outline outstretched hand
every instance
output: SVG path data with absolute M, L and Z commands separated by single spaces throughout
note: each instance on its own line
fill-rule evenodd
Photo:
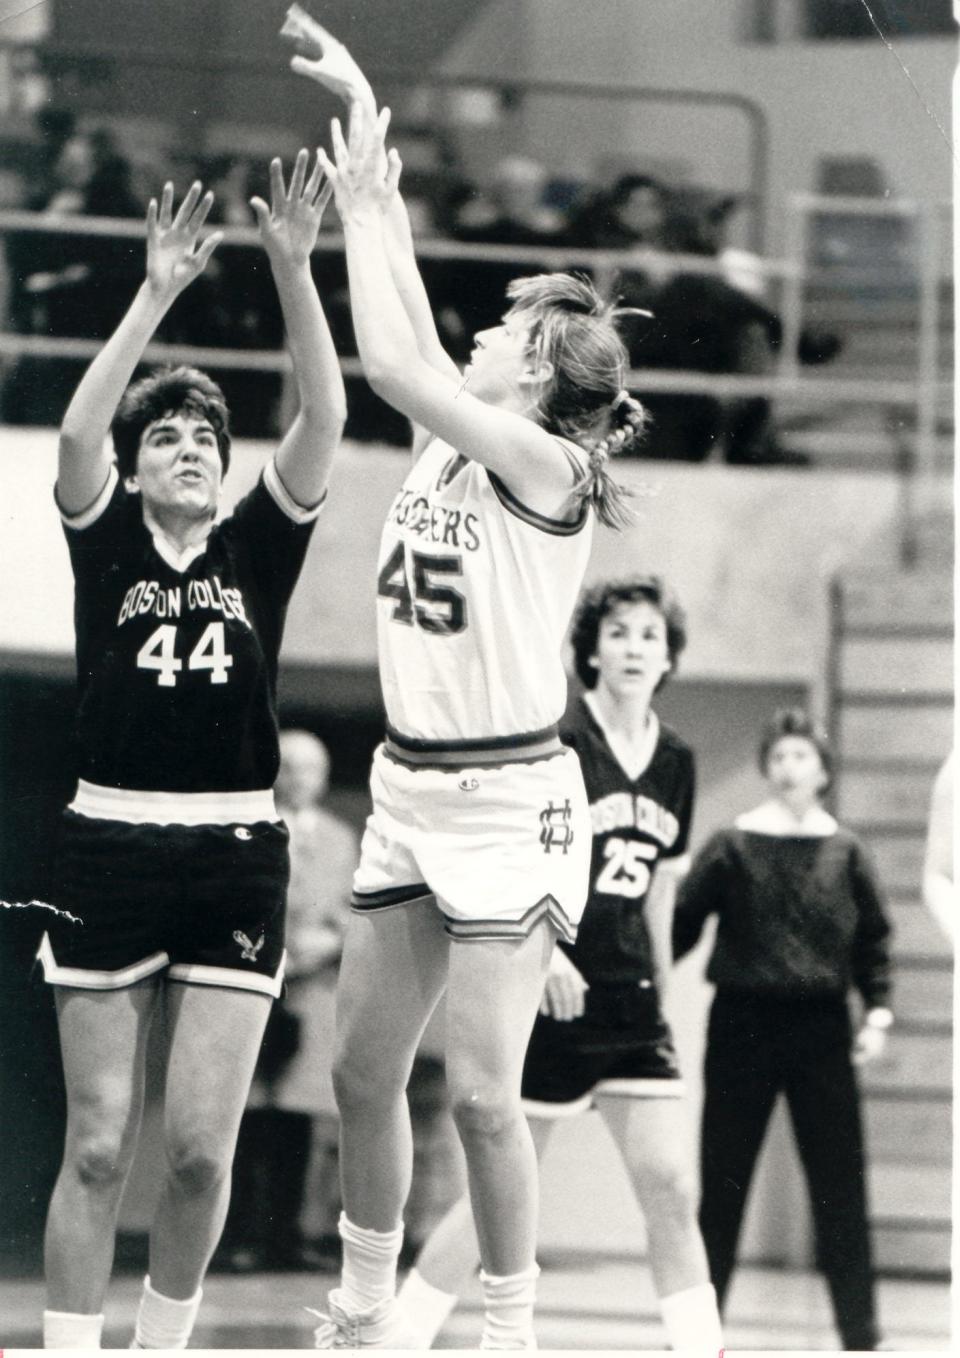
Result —
M 359 102 L 370 117 L 375 114 L 376 106 L 371 86 L 347 48 L 335 38 L 298 4 L 291 4 L 279 35 L 292 41 L 297 48 L 297 54 L 291 58 L 291 69 L 318 82 L 348 102 Z
M 320 151 L 308 179 L 309 152 L 302 148 L 296 157 L 288 191 L 285 185 L 281 160 L 275 157 L 270 164 L 270 207 L 258 196 L 250 200 L 255 214 L 262 242 L 272 263 L 288 262 L 297 266 L 307 262 L 316 243 L 323 214 L 333 192 L 333 183 L 323 180 L 323 163 Z
M 157 294 L 166 299 L 176 296 L 202 273 L 212 253 L 223 237 L 223 232 L 214 232 L 198 245 L 199 233 L 213 203 L 213 192 L 203 193 L 200 181 L 193 182 L 175 216 L 173 210 L 174 187 L 169 180 L 164 186 L 159 204 L 151 197 L 147 213 L 147 282 Z
M 339 119 L 332 119 L 331 127 L 334 162 L 321 150 L 317 153 L 332 184 L 340 216 L 345 220 L 352 213 L 371 206 L 379 209 L 387 205 L 396 192 L 402 167 L 399 155 L 394 149 L 385 154 L 384 143 L 391 110 L 384 108 L 372 124 L 358 104 L 352 104 L 348 134 L 345 140 Z

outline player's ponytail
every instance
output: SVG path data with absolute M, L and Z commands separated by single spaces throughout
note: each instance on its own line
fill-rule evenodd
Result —
M 627 501 L 632 492 L 614 479 L 608 467 L 610 457 L 627 450 L 641 439 L 648 422 L 647 411 L 625 390 L 621 390 L 611 404 L 608 431 L 588 448 L 588 470 L 574 488 L 574 494 L 581 502 L 586 501 L 591 505 L 599 521 L 609 528 L 620 529 L 629 526 L 634 516 Z
M 588 457 L 588 468 L 573 492 L 581 502 L 588 502 L 601 522 L 616 529 L 628 526 L 633 517 L 627 501 L 631 491 L 617 483 L 608 470 L 609 457 L 635 446 L 648 422 L 642 406 L 623 389 L 629 357 L 616 325 L 621 316 L 638 312 L 614 305 L 600 296 L 588 278 L 562 273 L 515 280 L 506 291 L 516 310 L 528 314 L 532 361 L 550 371 L 540 394 L 537 411 L 544 428 L 576 442 Z

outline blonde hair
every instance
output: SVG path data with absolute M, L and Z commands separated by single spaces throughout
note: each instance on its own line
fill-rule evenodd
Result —
M 633 516 L 626 502 L 631 492 L 614 480 L 606 466 L 610 456 L 626 450 L 640 438 L 647 423 L 646 411 L 623 387 L 628 367 L 628 353 L 615 324 L 619 317 L 633 310 L 605 301 L 587 278 L 563 272 L 516 279 L 506 288 L 513 310 L 529 316 L 531 356 L 535 365 L 549 366 L 552 376 L 545 382 L 537 407 L 544 428 L 576 442 L 588 455 L 588 469 L 573 490 L 578 501 L 590 503 L 601 523 L 614 528 L 627 527 Z

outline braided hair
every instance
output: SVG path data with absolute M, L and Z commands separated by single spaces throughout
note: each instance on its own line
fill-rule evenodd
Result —
M 601 524 L 622 529 L 633 520 L 626 501 L 631 492 L 612 478 L 606 465 L 610 456 L 624 451 L 639 439 L 647 423 L 646 411 L 622 388 L 628 367 L 628 353 L 615 325 L 619 317 L 636 309 L 622 308 L 604 300 L 585 276 L 557 272 L 514 280 L 506 289 L 513 309 L 529 318 L 531 356 L 536 366 L 548 366 L 551 373 L 541 392 L 537 410 L 545 429 L 577 443 L 588 455 L 587 471 L 573 489 L 576 500 L 591 504 Z

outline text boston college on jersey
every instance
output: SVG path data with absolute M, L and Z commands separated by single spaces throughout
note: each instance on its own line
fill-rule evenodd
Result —
M 152 614 L 161 618 L 181 616 L 183 603 L 183 588 L 179 586 L 162 586 L 155 580 L 139 580 L 127 590 L 117 619 L 117 627 L 132 617 Z M 234 618 L 249 626 L 240 589 L 222 586 L 219 576 L 213 575 L 210 580 L 192 579 L 186 584 L 186 606 L 189 611 L 208 609 L 220 613 L 227 618 Z

